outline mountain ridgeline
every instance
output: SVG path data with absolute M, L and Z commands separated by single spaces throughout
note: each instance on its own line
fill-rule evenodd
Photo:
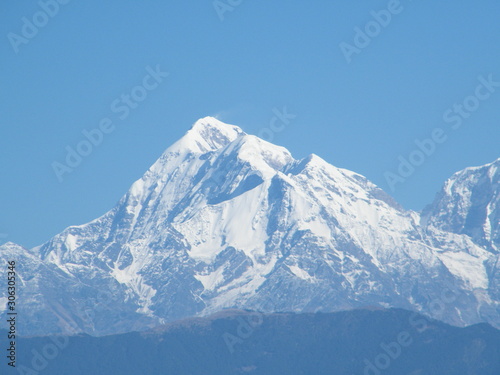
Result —
M 265 312 L 329 312 L 373 306 L 403 308 L 458 326 L 487 322 L 500 328 L 499 195 L 499 159 L 485 166 L 465 169 L 448 180 L 434 202 L 421 213 L 404 210 L 386 193 L 359 174 L 333 166 L 314 154 L 298 161 L 285 149 L 243 132 L 240 128 L 208 117 L 196 122 L 184 137 L 168 148 L 144 175 L 134 183 L 113 209 L 87 224 L 69 227 L 40 246 L 30 249 L 11 243 L 0 246 L 0 258 L 4 261 L 16 259 L 19 278 L 19 332 L 23 335 L 69 334 L 84 333 L 95 336 L 146 330 L 162 324 L 196 316 L 206 316 L 225 309 L 246 309 Z M 0 294 L 1 323 L 5 324 L 5 310 L 6 294 Z
M 485 323 L 460 329 L 404 310 L 369 310 L 365 309 L 334 313 L 287 313 L 263 314 L 241 311 L 226 311 L 204 318 L 193 318 L 163 326 L 150 331 L 98 337 L 83 335 L 68 337 L 46 337 L 26 338 L 19 341 L 18 372 L 27 374 L 38 373 L 56 375 L 102 375 L 115 374 L 126 375 L 149 374 L 204 375 L 228 374 L 277 375 L 285 374 L 296 375 L 316 374 L 321 375 L 343 374 L 350 375 L 470 375 L 498 375 L 500 371 L 500 332 Z

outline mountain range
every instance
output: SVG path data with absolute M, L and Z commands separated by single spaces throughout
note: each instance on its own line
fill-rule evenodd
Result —
M 40 246 L 28 249 L 10 242 L 0 246 L 0 261 L 16 260 L 18 273 L 19 331 L 22 335 L 71 334 L 83 333 L 96 336 L 146 330 L 170 322 L 191 317 L 207 316 L 225 309 L 245 309 L 269 313 L 284 312 L 329 312 L 367 307 L 404 308 L 460 327 L 483 322 L 500 328 L 500 256 L 499 159 L 487 165 L 464 169 L 447 180 L 433 203 L 420 212 L 403 209 L 393 198 L 360 174 L 333 166 L 314 154 L 298 161 L 286 150 L 211 117 L 197 121 L 182 138 L 166 150 L 108 213 L 86 224 L 69 227 Z M 6 287 L 0 291 L 0 327 L 6 328 Z

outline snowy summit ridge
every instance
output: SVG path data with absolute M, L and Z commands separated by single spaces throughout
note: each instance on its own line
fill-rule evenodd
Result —
M 205 315 L 227 308 L 241 308 L 265 311 L 332 311 L 367 306 L 399 307 L 421 312 L 450 323 L 462 325 L 485 321 L 499 327 L 500 267 L 498 247 L 498 161 L 487 166 L 461 171 L 448 181 L 435 202 L 422 214 L 402 209 L 389 195 L 359 174 L 333 166 L 314 154 L 296 161 L 287 150 L 245 133 L 237 126 L 224 124 L 211 116 L 197 121 L 183 137 L 166 150 L 141 179 L 137 180 L 112 210 L 87 224 L 69 227 L 42 245 L 30 250 L 11 243 L 0 246 L 0 258 L 17 257 L 25 319 L 20 327 L 23 334 L 41 334 L 72 331 L 97 335 L 145 329 L 165 322 L 192 316 Z M 0 307 L 6 297 L 0 295 Z
M 204 153 L 210 151 L 214 151 L 232 142 L 240 136 L 245 135 L 241 128 L 237 127 L 237 126 L 225 124 L 213 117 L 206 117 L 195 122 L 191 128 L 183 138 L 179 141 L 183 146 L 195 151 L 199 150 L 199 152 Z

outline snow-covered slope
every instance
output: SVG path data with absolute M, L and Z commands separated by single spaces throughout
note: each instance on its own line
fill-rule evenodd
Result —
M 205 315 L 224 308 L 244 308 L 265 311 L 331 311 L 371 305 L 412 309 L 455 324 L 468 324 L 483 321 L 499 326 L 498 256 L 469 233 L 437 225 L 438 215 L 427 215 L 423 227 L 419 213 L 403 210 L 393 199 L 361 175 L 332 166 L 316 155 L 296 161 L 287 150 L 246 134 L 239 128 L 208 117 L 197 121 L 186 135 L 168 149 L 118 203 L 110 212 L 87 224 L 68 228 L 45 244 L 29 251 L 11 244 L 0 247 L 0 258 L 15 257 L 34 265 L 21 272 L 27 303 L 21 328 L 25 333 L 36 334 L 73 330 L 97 335 L 144 329 L 159 323 L 197 315 Z
M 454 174 L 451 178 L 446 181 L 442 190 L 437 196 L 434 202 L 424 210 L 423 216 L 426 223 L 450 232 L 468 235 L 479 245 L 494 253 L 500 253 L 500 158 L 493 162 L 484 166 L 467 168 Z

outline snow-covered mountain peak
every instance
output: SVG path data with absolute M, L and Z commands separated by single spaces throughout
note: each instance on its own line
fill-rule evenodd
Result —
M 451 188 L 455 182 L 459 181 L 463 181 L 467 179 L 471 180 L 480 174 L 491 178 L 497 174 L 500 166 L 500 157 L 494 161 L 483 165 L 470 167 L 465 168 L 453 174 L 445 183 L 445 187 Z
M 305 176 L 311 176 L 311 174 L 323 174 L 327 171 L 324 169 L 328 169 L 336 172 L 339 169 L 328 163 L 323 159 L 315 154 L 311 154 L 306 157 L 296 161 L 291 165 L 289 167 L 286 172 L 293 175 L 298 175 L 302 174 Z
M 240 160 L 250 165 L 253 169 L 262 173 L 264 178 L 270 178 L 280 171 L 287 165 L 295 161 L 290 153 L 286 148 L 274 145 L 255 136 L 245 134 L 237 139 L 228 146 L 224 153 L 226 157 L 231 157 L 231 153 Z
M 169 159 L 172 155 L 176 156 L 190 154 L 203 154 L 221 149 L 239 137 L 245 134 L 242 129 L 234 125 L 226 124 L 213 117 L 206 117 L 196 121 L 183 137 L 176 142 L 166 150 L 160 159 Z
M 240 136 L 245 134 L 242 129 L 234 125 L 224 123 L 213 117 L 206 117 L 196 121 L 189 131 L 185 134 L 186 141 L 191 142 L 196 144 L 202 152 L 213 151 L 222 148 Z
M 432 225 L 421 225 L 420 214 L 404 210 L 388 195 L 362 175 L 332 165 L 315 154 L 298 161 L 285 149 L 243 132 L 240 128 L 208 116 L 197 121 L 181 139 L 166 150 L 148 171 L 129 190 L 113 209 L 89 223 L 68 228 L 41 246 L 28 250 L 11 243 L 0 246 L 0 262 L 15 258 L 22 283 L 23 329 L 28 334 L 61 332 L 69 324 L 76 330 L 98 335 L 144 329 L 168 321 L 234 308 L 265 311 L 329 311 L 371 305 L 410 308 L 453 323 L 464 324 L 487 321 L 499 326 L 498 302 L 500 298 L 500 260 L 495 248 L 499 240 L 498 161 L 487 167 L 468 169 L 453 176 L 450 193 L 444 192 L 431 213 Z M 445 290 L 456 299 L 443 307 L 442 317 L 433 310 L 433 301 L 439 300 Z M 6 322 L 1 312 L 6 295 L 0 291 L 0 320 Z
M 433 203 L 424 209 L 422 216 L 426 225 L 431 225 L 446 231 L 468 235 L 477 243 L 494 252 L 500 252 L 500 158 L 490 163 L 480 166 L 466 168 L 456 173 L 445 182 L 441 191 Z
M 328 163 L 323 159 L 314 153 L 309 155 L 301 160 L 301 164 L 303 168 L 312 168 L 319 167 L 319 168 L 323 167 Z
M 9 241 L 5 242 L 3 245 L 4 247 L 8 247 L 19 246 L 13 242 Z
M 14 255 L 19 252 L 28 251 L 28 250 L 17 244 L 9 241 L 0 246 L 0 257 L 5 256 L 5 257 Z

